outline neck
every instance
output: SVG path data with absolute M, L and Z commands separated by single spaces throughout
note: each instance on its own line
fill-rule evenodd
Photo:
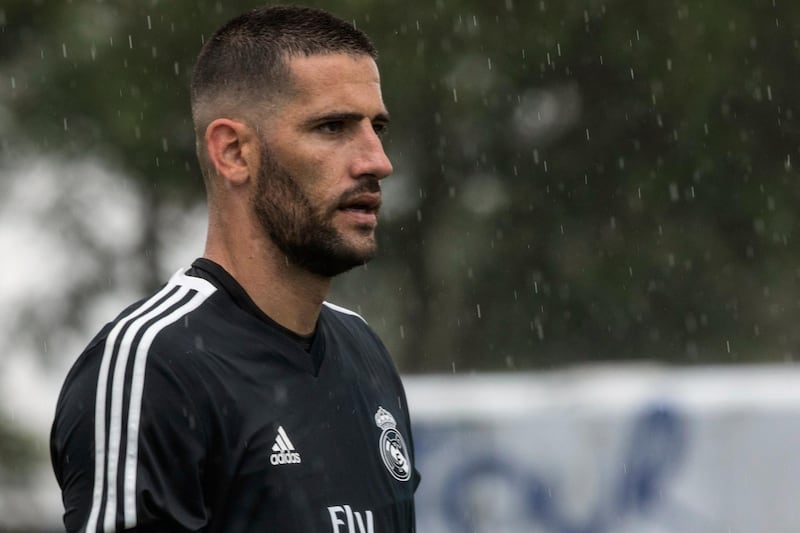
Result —
M 210 230 L 204 256 L 222 266 L 244 289 L 259 308 L 279 324 L 300 335 L 308 335 L 314 331 L 321 307 L 330 287 L 330 279 L 316 275 L 289 263 L 285 256 L 273 243 L 259 239 L 217 239 Z

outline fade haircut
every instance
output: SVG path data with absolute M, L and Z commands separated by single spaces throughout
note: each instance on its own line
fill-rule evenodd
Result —
M 283 94 L 290 93 L 292 87 L 288 59 L 294 57 L 341 53 L 365 55 L 377 60 L 377 52 L 367 35 L 348 23 L 320 9 L 297 6 L 273 6 L 253 9 L 234 18 L 214 33 L 201 49 L 192 73 L 190 89 L 193 120 L 198 142 L 198 155 L 204 178 L 208 178 L 208 161 L 203 139 L 207 126 L 215 119 L 221 117 L 236 118 L 255 126 L 248 117 L 258 118 L 260 109 Z

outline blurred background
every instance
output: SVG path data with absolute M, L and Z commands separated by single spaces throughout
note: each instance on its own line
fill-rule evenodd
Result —
M 419 462 L 428 466 L 421 490 L 429 491 L 420 510 L 420 531 L 537 531 L 597 533 L 608 531 L 769 531 L 800 531 L 800 518 L 788 503 L 796 479 L 800 463 L 789 451 L 800 442 L 800 385 L 793 362 L 800 352 L 800 228 L 796 206 L 800 198 L 800 3 L 785 0 L 701 1 L 578 0 L 332 0 L 306 3 L 328 9 L 370 34 L 379 50 L 384 99 L 393 117 L 386 147 L 396 171 L 385 184 L 378 259 L 338 279 L 331 300 L 360 312 L 385 340 L 407 382 L 418 425 Z M 194 58 L 205 39 L 226 20 L 257 3 L 250 1 L 0 0 L 0 531 L 58 531 L 61 503 L 48 460 L 48 428 L 61 382 L 74 359 L 103 323 L 202 253 L 205 219 L 202 182 L 195 159 L 187 86 Z M 641 437 L 646 453 L 625 460 L 643 466 L 633 478 L 617 454 Z M 652 507 L 669 490 L 698 507 Z M 613 505 L 606 501 L 604 483 L 621 472 Z M 524 469 L 551 469 L 546 477 L 515 478 Z M 560 484 L 570 497 L 556 507 L 552 488 Z M 720 473 L 734 470 L 752 472 L 735 483 Z M 680 473 L 666 489 L 661 465 Z M 742 489 L 714 503 L 702 498 Z M 452 493 L 479 478 L 478 489 Z M 733 520 L 748 502 L 753 512 Z

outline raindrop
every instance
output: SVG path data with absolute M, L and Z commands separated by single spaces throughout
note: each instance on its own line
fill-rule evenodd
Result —
M 129 48 L 132 49 L 133 49 L 132 37 L 133 36 L 129 34 L 128 36 L 128 40 Z
M 537 317 L 531 324 L 532 327 L 537 333 L 539 340 L 543 340 L 544 339 L 544 335 L 543 328 L 541 322 Z
M 66 45 L 65 43 L 62 43 L 62 54 L 64 58 L 66 58 L 68 57 Z
M 476 304 L 477 318 L 482 318 L 481 313 L 481 309 L 480 304 Z
M 457 103 L 458 101 L 457 89 L 454 86 L 452 90 L 452 91 L 454 103 Z
M 669 188 L 669 192 L 671 201 L 676 202 L 679 200 L 679 192 L 677 184 L 673 182 L 674 183 L 670 183 Z
M 147 15 L 146 19 L 147 23 L 147 26 L 148 30 L 152 30 L 152 26 L 151 19 L 150 15 Z
M 64 117 L 63 120 L 63 125 L 64 131 L 68 131 L 68 121 L 66 117 Z

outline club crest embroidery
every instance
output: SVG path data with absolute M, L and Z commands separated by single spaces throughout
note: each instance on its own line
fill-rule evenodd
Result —
M 385 466 L 394 478 L 400 481 L 409 481 L 411 474 L 411 466 L 407 448 L 404 439 L 398 430 L 396 421 L 392 414 L 380 406 L 375 414 L 374 419 L 376 424 L 382 431 L 379 441 L 379 450 Z

